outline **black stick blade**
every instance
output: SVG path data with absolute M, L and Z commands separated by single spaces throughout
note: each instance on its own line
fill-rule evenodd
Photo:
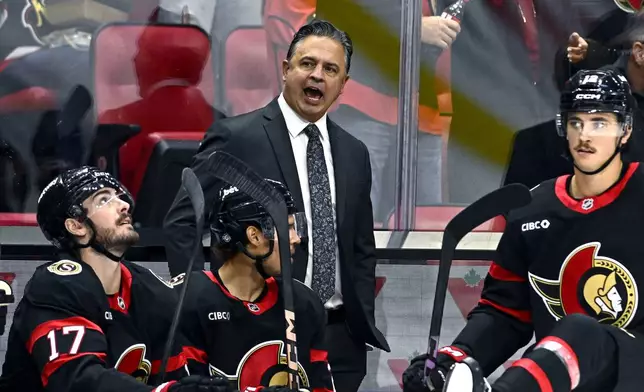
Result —
M 182 172 L 181 182 L 191 202 L 197 221 L 197 227 L 203 227 L 204 220 L 205 198 L 199 181 L 194 172 L 189 168 L 185 168 Z M 201 250 L 201 241 L 200 243 L 199 250 Z
M 446 227 L 445 232 L 449 232 L 455 239 L 460 240 L 468 233 L 480 225 L 500 215 L 504 215 L 510 211 L 524 206 L 531 202 L 532 197 L 529 189 L 525 186 L 521 184 L 511 184 L 494 191 L 482 197 L 464 209 L 451 220 Z

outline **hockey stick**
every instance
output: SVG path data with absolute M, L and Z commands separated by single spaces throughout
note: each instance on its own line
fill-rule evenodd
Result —
M 286 324 L 286 352 L 288 372 L 288 387 L 293 391 L 299 390 L 296 344 L 295 319 L 291 269 L 289 238 L 288 214 L 284 198 L 277 190 L 243 162 L 235 157 L 226 153 L 218 151 L 211 154 L 209 158 L 209 173 L 218 179 L 238 188 L 238 190 L 246 194 L 263 206 L 273 220 L 279 237 L 278 246 L 280 257 L 281 275 L 283 283 L 282 290 Z
M 531 201 L 532 197 L 529 189 L 522 184 L 512 184 L 496 190 L 484 196 L 464 209 L 449 222 L 444 230 L 433 309 L 431 318 L 427 352 L 428 356 L 425 373 L 427 377 L 430 370 L 435 367 L 442 324 L 442 320 L 448 286 L 449 277 L 452 261 L 458 244 L 463 237 L 480 225 L 500 215 L 504 215 L 515 209 L 525 206 Z
M 165 382 L 166 371 L 167 363 L 170 357 L 184 302 L 193 266 L 198 254 L 203 251 L 202 237 L 204 224 L 204 215 L 205 201 L 203 191 L 199 181 L 192 169 L 188 168 L 184 168 L 182 172 L 181 183 L 187 193 L 194 211 L 196 222 L 196 229 L 194 247 L 184 278 L 183 284 L 173 318 L 165 348 L 163 354 L 160 371 L 160 383 Z

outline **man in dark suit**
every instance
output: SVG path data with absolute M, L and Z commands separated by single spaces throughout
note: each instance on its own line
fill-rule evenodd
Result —
M 265 107 L 250 113 L 216 122 L 208 131 L 193 162 L 192 168 L 199 178 L 205 194 L 207 207 L 211 207 L 221 183 L 209 175 L 206 160 L 213 151 L 226 151 L 246 162 L 261 175 L 285 183 L 293 194 L 298 209 L 305 211 L 309 225 L 309 238 L 295 251 L 293 276 L 318 293 L 328 312 L 326 335 L 330 363 L 337 390 L 344 392 L 357 391 L 366 373 L 366 344 L 389 351 L 388 343 L 375 325 L 374 314 L 376 260 L 371 197 L 371 170 L 368 151 L 364 144 L 327 118 L 326 112 L 340 94 L 347 80 L 353 48 L 349 37 L 326 21 L 315 21 L 300 28 L 294 37 L 282 66 L 284 88 L 282 94 Z M 189 249 L 194 240 L 195 222 L 186 192 L 180 190 L 165 220 L 169 266 L 173 277 L 187 269 Z M 201 260 L 195 268 L 204 268 Z

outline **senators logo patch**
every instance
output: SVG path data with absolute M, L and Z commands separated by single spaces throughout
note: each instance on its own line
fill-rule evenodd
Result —
M 57 275 L 64 276 L 76 275 L 82 272 L 82 267 L 80 263 L 74 261 L 68 260 L 62 260 L 52 264 L 47 267 L 47 270 L 52 273 Z
M 248 387 L 255 387 L 286 386 L 288 383 L 287 360 L 285 352 L 285 344 L 281 341 L 278 340 L 274 341 L 268 341 L 257 345 L 248 351 L 239 364 L 235 375 L 228 375 L 210 364 L 210 372 L 211 376 L 227 377 L 231 382 L 236 382 L 236 386 L 237 390 L 244 391 Z M 298 363 L 297 374 L 298 372 L 299 385 L 303 388 L 310 388 L 309 378 L 302 366 Z
M 115 365 L 114 368 L 120 372 L 127 374 L 135 378 L 142 383 L 147 383 L 152 367 L 150 361 L 146 359 L 146 344 L 135 344 L 126 349 L 121 355 Z
M 632 274 L 619 262 L 610 258 L 599 256 L 600 242 L 592 242 L 581 246 L 572 251 L 565 260 L 560 270 L 559 278 L 555 280 L 546 279 L 529 273 L 529 279 L 530 283 L 535 292 L 542 298 L 548 310 L 553 317 L 558 320 L 567 315 L 578 313 L 585 314 L 595 318 L 601 323 L 613 325 L 620 328 L 626 328 L 633 319 L 638 305 L 638 290 Z

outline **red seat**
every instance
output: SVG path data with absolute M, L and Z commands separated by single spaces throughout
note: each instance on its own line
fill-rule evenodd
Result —
M 266 33 L 262 27 L 245 27 L 233 30 L 228 36 L 224 43 L 223 58 L 224 77 L 222 81 L 225 97 L 229 111 L 228 115 L 237 115 L 252 111 L 264 106 L 274 98 L 274 94 L 271 84 L 270 68 L 268 64 Z
M 445 228 L 451 219 L 459 213 L 465 207 L 455 206 L 418 206 L 415 211 L 415 231 L 436 231 L 440 232 L 445 230 Z M 477 227 L 473 232 L 502 232 L 505 227 L 505 219 L 502 217 L 497 217 Z M 388 222 L 388 228 L 394 228 L 394 217 L 392 213 Z
M 103 27 L 95 36 L 92 49 L 92 63 L 94 74 L 96 117 L 99 124 L 135 124 L 141 127 L 140 133 L 125 143 L 119 150 L 120 179 L 136 198 L 146 171 L 146 166 L 154 148 L 155 138 L 150 134 L 164 132 L 205 132 L 214 120 L 214 79 L 210 48 L 210 40 L 207 33 L 194 25 L 147 25 L 118 23 Z

